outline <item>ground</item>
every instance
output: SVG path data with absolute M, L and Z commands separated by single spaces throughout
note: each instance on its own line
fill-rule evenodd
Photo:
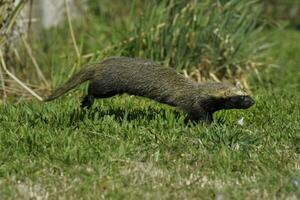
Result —
M 125 95 L 104 100 L 99 100 L 90 111 L 84 112 L 80 111 L 77 93 L 72 93 L 56 101 L 44 104 L 37 101 L 22 101 L 15 105 L 10 104 L 0 105 L 0 199 L 97 199 L 101 198 L 122 199 L 272 199 L 300 199 L 300 72 L 299 67 L 300 31 L 266 31 L 270 41 L 276 41 L 267 56 L 273 58 L 274 64 L 260 72 L 260 80 L 255 75 L 251 80 L 256 105 L 248 110 L 224 111 L 216 114 L 216 124 L 189 126 L 184 125 L 184 115 L 167 106 L 145 99 Z M 237 121 L 244 116 L 244 124 L 240 125 Z

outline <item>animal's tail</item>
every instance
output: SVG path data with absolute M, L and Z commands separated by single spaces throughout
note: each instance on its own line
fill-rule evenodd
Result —
M 57 98 L 66 93 L 70 90 L 74 88 L 78 85 L 92 78 L 94 74 L 94 65 L 84 68 L 71 77 L 64 85 L 57 89 L 50 95 L 44 99 L 42 100 L 45 101 L 51 101 Z

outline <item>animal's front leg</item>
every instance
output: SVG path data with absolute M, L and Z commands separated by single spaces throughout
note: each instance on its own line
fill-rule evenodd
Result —
M 195 123 L 204 122 L 209 124 L 213 122 L 213 117 L 212 113 L 207 112 L 201 109 L 200 110 L 189 112 L 185 120 L 186 123 L 189 122 Z

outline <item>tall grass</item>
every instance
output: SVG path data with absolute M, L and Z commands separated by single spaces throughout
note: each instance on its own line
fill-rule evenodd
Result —
M 119 49 L 122 55 L 145 57 L 162 62 L 164 65 L 171 66 L 179 70 L 193 71 L 197 68 L 198 78 L 208 78 L 212 76 L 217 79 L 237 77 L 242 74 L 246 73 L 250 66 L 253 66 L 252 62 L 256 60 L 263 43 L 257 36 L 261 29 L 258 22 L 260 19 L 259 5 L 254 1 L 243 0 L 219 1 L 208 0 L 204 1 L 191 0 L 189 1 L 160 1 L 159 3 L 149 2 L 146 7 L 145 12 L 136 20 L 133 32 L 128 36 L 124 38 L 124 42 L 119 45 Z
M 31 47 L 26 40 L 24 34 L 24 28 L 17 23 L 20 18 L 18 18 L 27 1 L 21 1 L 17 4 L 13 1 L 4 1 L 0 3 L 0 14 L 1 12 L 0 21 L 0 80 L 1 86 L 0 90 L 2 93 L 2 99 L 6 101 L 7 93 L 24 94 L 24 90 L 42 101 L 42 98 L 38 95 L 23 82 L 18 78 L 15 72 L 19 71 L 13 65 L 18 62 L 14 60 L 21 60 L 20 55 L 20 49 L 24 48 L 24 51 L 30 59 L 37 75 L 37 78 L 42 81 L 46 85 L 48 83 L 35 58 L 32 51 Z M 31 80 L 33 74 L 29 74 Z

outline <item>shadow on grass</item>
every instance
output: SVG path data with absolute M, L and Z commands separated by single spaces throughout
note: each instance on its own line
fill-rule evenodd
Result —
M 108 109 L 102 109 L 98 107 L 88 109 L 77 109 L 73 110 L 70 114 L 69 123 L 71 125 L 75 125 L 79 123 L 77 122 L 83 121 L 87 118 L 93 121 L 101 120 L 103 118 L 107 116 L 112 116 L 117 123 L 121 123 L 125 120 L 129 122 L 140 120 L 138 121 L 150 121 L 155 119 L 160 120 L 166 121 L 170 120 L 170 115 L 173 119 L 178 120 L 183 114 L 176 110 L 172 110 L 160 109 L 151 107 L 143 108 L 131 108 L 129 109 L 125 107 L 116 107 Z M 222 116 L 214 116 L 214 124 L 223 125 L 230 125 L 226 119 Z M 197 123 L 189 123 L 185 122 L 185 124 L 189 126 L 194 126 L 202 123 L 201 122 Z
M 176 119 L 177 119 L 181 116 L 180 112 L 175 110 L 169 111 L 162 109 L 158 109 L 150 107 L 144 108 L 143 109 L 135 108 L 128 109 L 121 107 L 106 109 L 102 109 L 98 107 L 94 108 L 88 109 L 79 109 L 73 110 L 70 114 L 70 121 L 72 124 L 76 124 L 77 122 L 82 121 L 86 118 L 90 119 L 91 120 L 98 120 L 105 117 L 106 116 L 113 116 L 115 121 L 119 122 L 120 123 L 124 120 L 128 121 L 129 122 L 139 120 L 148 121 L 159 118 L 167 121 L 169 116 L 168 112 L 172 112 L 171 115 L 172 116 Z

